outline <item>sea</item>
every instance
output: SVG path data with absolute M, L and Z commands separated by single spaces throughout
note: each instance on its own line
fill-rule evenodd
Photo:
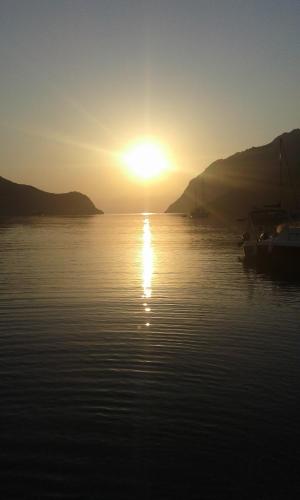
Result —
M 276 275 L 248 268 L 240 260 L 239 229 L 204 219 L 195 220 L 178 215 L 156 214 L 137 214 L 69 218 L 47 217 L 0 219 L 0 497 L 4 500 L 38 499 L 107 500 L 296 499 L 300 497 L 300 279 L 293 275 Z

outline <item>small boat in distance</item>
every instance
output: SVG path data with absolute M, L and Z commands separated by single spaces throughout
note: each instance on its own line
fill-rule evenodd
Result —
M 209 212 L 204 208 L 202 206 L 198 206 L 190 213 L 190 217 L 193 218 L 206 218 L 209 216 Z
M 203 178 L 202 178 L 200 182 L 201 190 L 200 201 L 199 199 L 199 195 L 197 187 L 196 186 L 195 195 L 195 206 L 193 210 L 189 214 L 191 218 L 206 218 L 209 216 L 209 212 L 206 210 L 205 205 L 205 182 Z

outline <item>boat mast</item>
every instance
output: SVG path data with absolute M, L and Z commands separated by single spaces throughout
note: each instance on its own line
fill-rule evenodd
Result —
M 288 161 L 286 149 L 283 142 L 283 138 L 281 136 L 279 142 L 280 150 L 279 154 L 280 172 L 280 182 L 281 198 L 280 205 L 282 206 L 283 202 L 284 192 L 284 174 L 283 167 L 285 166 L 287 186 L 288 202 L 288 206 L 287 208 L 291 209 L 295 209 L 297 204 L 297 196 L 295 186 L 292 181 L 292 176 L 290 167 Z M 291 207 L 291 203 L 294 205 Z
M 204 208 L 205 202 L 205 183 L 204 178 L 202 178 L 201 187 L 201 202 L 202 208 Z
M 280 137 L 279 140 L 279 177 L 280 195 L 280 201 L 279 203 L 281 208 L 283 204 L 283 178 L 282 159 L 282 137 Z
M 195 185 L 194 200 L 194 210 L 196 210 L 198 206 L 198 186 L 196 182 Z
M 195 185 L 194 199 L 195 209 L 196 210 L 201 206 L 203 195 L 203 179 L 200 178 L 196 184 Z M 200 193 L 200 197 L 199 195 Z M 201 204 L 200 202 L 201 200 Z

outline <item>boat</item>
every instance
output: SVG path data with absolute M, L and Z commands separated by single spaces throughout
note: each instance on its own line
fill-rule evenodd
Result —
M 241 242 L 244 252 L 244 261 L 247 263 L 253 263 L 258 266 L 268 267 L 277 270 L 285 270 L 300 271 L 300 235 L 299 212 L 294 209 L 283 208 L 283 199 L 280 202 L 275 205 L 265 205 L 262 209 L 256 208 L 250 211 L 247 218 L 248 222 L 247 230 L 243 234 Z M 281 138 L 280 143 L 280 179 L 281 195 L 283 192 L 283 175 L 282 171 L 283 145 Z M 291 179 L 290 173 L 288 178 Z
M 209 212 L 203 207 L 202 206 L 198 206 L 190 213 L 190 217 L 193 218 L 206 218 L 209 216 Z
M 280 208 L 276 209 L 262 208 L 264 209 L 256 209 L 250 212 L 248 216 L 248 230 L 243 234 L 242 241 L 245 262 L 254 263 L 260 266 L 275 268 L 282 268 L 287 267 L 290 269 L 300 270 L 300 226 L 294 221 L 289 212 Z
M 205 205 L 205 183 L 203 177 L 201 180 L 201 192 L 200 201 L 199 198 L 199 194 L 197 189 L 196 187 L 195 196 L 195 206 L 193 210 L 189 214 L 191 218 L 206 218 L 209 216 L 209 212 L 206 210 Z

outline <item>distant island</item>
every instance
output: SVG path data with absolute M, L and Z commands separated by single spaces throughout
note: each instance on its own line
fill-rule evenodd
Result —
M 288 133 L 285 133 L 277 137 L 269 144 L 239 152 L 225 159 L 221 159 L 214 162 L 200 175 L 191 180 L 189 184 L 180 197 L 167 208 L 166 213 L 190 213 L 199 205 L 209 212 L 213 218 L 234 219 L 245 216 L 255 206 L 259 207 L 268 204 L 276 204 L 281 201 L 288 208 L 299 209 L 300 201 L 300 130 L 296 129 Z M 280 139 L 282 142 L 285 154 L 282 160 L 283 167 L 282 172 L 282 180 L 280 180 Z
M 104 212 L 97 209 L 90 199 L 85 195 L 78 192 L 72 192 L 60 194 L 56 194 L 45 192 L 34 187 L 15 183 L 0 176 L 0 216 L 16 216 L 51 215 L 77 216 L 101 214 Z

